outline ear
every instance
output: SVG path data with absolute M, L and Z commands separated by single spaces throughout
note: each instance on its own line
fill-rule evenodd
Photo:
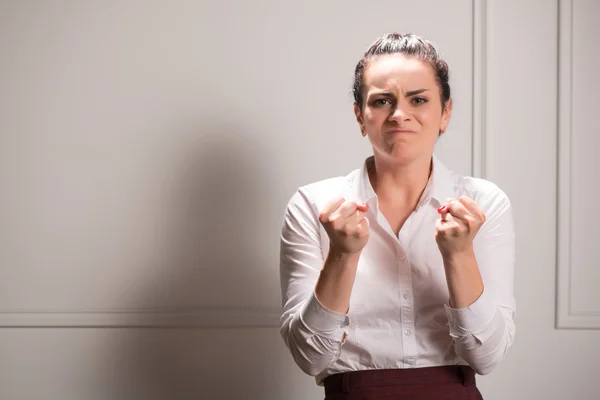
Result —
M 364 122 L 360 108 L 358 107 L 356 103 L 354 103 L 354 111 L 356 119 L 360 127 L 362 133 L 364 133 Z
M 442 118 L 440 124 L 440 132 L 444 133 L 449 124 L 452 111 L 452 99 L 449 99 L 446 103 L 445 107 L 442 113 Z

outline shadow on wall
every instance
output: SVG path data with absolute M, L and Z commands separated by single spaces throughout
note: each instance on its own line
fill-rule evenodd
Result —
M 269 246 L 279 245 L 278 237 L 266 237 L 274 228 L 268 226 L 264 201 L 269 194 L 273 171 L 269 155 L 256 143 L 249 142 L 253 132 L 241 132 L 233 128 L 224 129 L 222 125 L 193 133 L 195 145 L 187 146 L 178 168 L 174 196 L 167 201 L 172 208 L 168 224 L 171 228 L 165 236 L 168 246 L 161 259 L 158 273 L 152 277 L 141 302 L 145 309 L 166 310 L 186 325 L 193 325 L 196 307 L 234 306 L 239 307 L 269 304 L 267 300 L 276 296 L 265 282 L 265 274 L 278 273 L 278 258 L 272 256 Z M 185 326 L 177 327 L 127 328 L 117 341 L 113 356 L 114 374 L 125 371 L 125 376 L 111 376 L 112 398 L 147 399 L 273 399 L 273 384 L 289 378 L 281 376 L 281 363 L 289 364 L 290 360 L 276 328 L 203 328 Z
M 269 228 L 265 223 L 268 211 L 264 206 L 265 200 L 269 195 L 271 182 L 268 155 L 264 153 L 259 143 L 253 143 L 250 139 L 257 136 L 234 127 L 224 128 L 225 123 L 218 126 L 192 134 L 194 145 L 186 145 L 176 171 L 177 179 L 171 191 L 176 194 L 168 200 L 168 206 L 172 211 L 169 215 L 168 232 L 164 239 L 168 244 L 162 255 L 155 287 L 145 304 L 159 303 L 160 307 L 169 307 L 180 311 L 195 307 L 247 306 L 252 307 L 268 304 L 269 294 L 261 275 L 270 270 L 275 260 L 269 250 L 269 244 L 278 239 L 268 237 Z

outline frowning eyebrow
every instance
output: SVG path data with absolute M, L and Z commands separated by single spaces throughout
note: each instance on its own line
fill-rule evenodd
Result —
M 414 90 L 406 92 L 404 96 L 409 97 L 420 94 L 424 92 L 430 90 L 428 89 L 416 89 L 418 90 Z M 390 92 L 381 92 L 377 93 L 373 93 L 373 95 L 377 95 L 387 97 L 393 98 L 394 94 Z
M 412 96 L 420 94 L 428 90 L 429 89 L 417 89 L 419 90 L 415 90 L 407 92 L 406 92 L 405 96 L 409 97 Z

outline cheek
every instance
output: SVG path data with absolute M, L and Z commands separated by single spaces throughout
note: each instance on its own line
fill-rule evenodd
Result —
M 380 118 L 378 115 L 378 113 L 373 111 L 373 110 L 366 109 L 364 114 L 364 118 L 365 124 L 373 124 L 377 122 Z
M 442 120 L 441 110 L 429 109 L 418 110 L 418 117 L 422 125 L 427 126 L 439 126 Z

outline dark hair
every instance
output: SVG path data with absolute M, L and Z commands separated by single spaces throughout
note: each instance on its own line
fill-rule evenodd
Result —
M 413 34 L 408 34 L 388 33 L 375 41 L 364 54 L 363 58 L 358 63 L 355 69 L 353 88 L 354 99 L 357 106 L 362 110 L 363 102 L 362 96 L 363 82 L 363 73 L 371 60 L 383 55 L 396 54 L 405 54 L 415 56 L 424 61 L 428 62 L 434 70 L 440 91 L 440 95 L 442 102 L 442 107 L 444 107 L 450 98 L 449 73 L 447 63 L 441 58 L 439 53 L 433 44 L 429 41 Z

